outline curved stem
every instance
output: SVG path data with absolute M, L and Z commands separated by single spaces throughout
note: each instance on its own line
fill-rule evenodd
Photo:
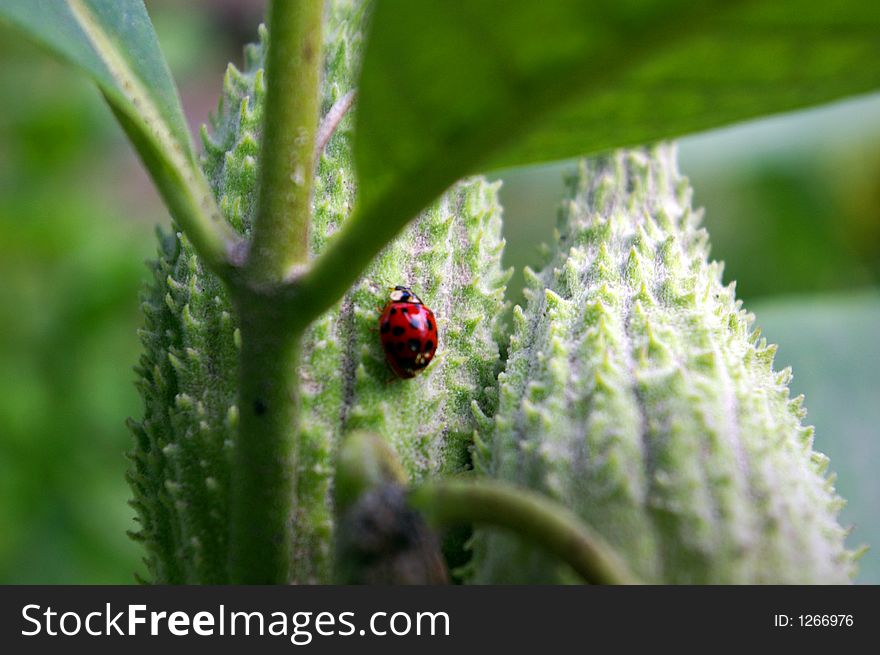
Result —
M 233 284 L 235 279 L 235 254 L 242 240 L 228 225 L 214 199 L 210 187 L 201 170 L 183 157 L 170 157 L 167 149 L 157 138 L 149 136 L 143 126 L 138 125 L 140 118 L 133 118 L 121 104 L 105 94 L 109 106 L 123 129 L 138 152 L 145 167 L 152 178 L 177 226 L 182 230 L 205 265 L 226 283 Z
M 425 195 L 417 192 L 410 197 L 396 198 L 387 194 L 364 200 L 360 200 L 353 213 L 345 222 L 330 244 L 303 275 L 291 277 L 286 284 L 290 297 L 295 299 L 299 311 L 312 320 L 328 309 L 342 296 L 385 245 L 391 241 L 424 207 L 420 199 Z M 414 181 L 411 189 L 415 189 L 420 182 Z
M 115 86 L 100 85 L 106 101 L 140 156 L 174 219 L 184 232 L 198 254 L 211 270 L 227 282 L 231 280 L 233 263 L 230 254 L 240 239 L 226 222 L 215 200 L 207 180 L 197 162 L 188 133 L 185 137 L 171 128 L 148 90 L 97 18 L 93 9 L 81 0 L 68 0 L 67 7 L 82 33 L 115 82 Z
M 638 580 L 630 573 L 626 565 L 600 537 L 589 530 L 578 517 L 557 503 L 535 493 L 495 481 L 481 480 L 468 481 L 456 480 L 429 481 L 414 488 L 409 495 L 410 504 L 424 513 L 430 521 L 441 524 L 479 523 L 508 529 L 541 545 L 567 563 L 589 584 L 638 584 Z
M 258 203 L 247 270 L 250 280 L 258 284 L 269 284 L 280 281 L 294 265 L 305 263 L 308 255 L 311 202 L 315 157 L 315 140 L 318 124 L 321 57 L 321 24 L 324 4 L 322 0 L 272 0 L 268 16 L 270 35 L 266 66 L 267 92 L 264 112 Z

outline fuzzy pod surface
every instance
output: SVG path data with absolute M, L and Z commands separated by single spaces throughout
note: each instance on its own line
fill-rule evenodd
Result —
M 455 186 L 390 243 L 343 298 L 310 326 L 303 339 L 298 369 L 300 408 L 297 452 L 291 582 L 329 582 L 332 578 L 333 507 L 331 499 L 335 458 L 342 435 L 361 427 L 383 436 L 395 450 L 412 480 L 437 471 L 454 471 L 470 466 L 468 449 L 478 416 L 494 414 L 497 402 L 498 342 L 507 274 L 500 266 L 503 243 L 496 185 L 473 178 Z M 226 565 L 231 449 L 238 421 L 236 380 L 239 345 L 236 316 L 226 288 L 200 262 L 184 234 L 160 235 L 159 257 L 152 265 L 154 276 L 143 297 L 145 324 L 141 336 L 145 350 L 136 373 L 144 404 L 144 418 L 129 423 L 136 439 L 129 476 L 140 529 L 134 536 L 145 544 L 148 568 L 154 581 L 169 583 L 221 583 L 229 580 Z M 269 34 L 261 27 L 260 42 L 246 49 L 244 70 L 228 67 L 216 116 L 202 134 L 205 147 L 203 167 L 229 224 L 247 237 L 255 211 L 265 81 L 263 65 Z M 397 380 L 386 364 L 377 331 L 379 311 L 393 285 L 409 285 L 436 314 L 439 344 L 434 362 L 414 380 Z M 349 111 L 322 152 L 316 172 L 310 254 L 318 257 L 353 209 L 356 187 L 351 150 L 353 120 Z M 367 8 L 362 2 L 335 0 L 327 4 L 322 101 L 323 112 L 354 87 Z
M 499 409 L 494 421 L 485 425 L 477 465 L 489 475 L 540 491 L 570 507 L 619 552 L 642 580 L 655 583 L 848 583 L 855 565 L 836 516 L 842 504 L 825 472 L 828 460 L 812 449 L 813 429 L 803 425 L 802 397 L 789 398 L 790 370 L 773 371 L 774 346 L 768 346 L 751 327 L 754 319 L 735 298 L 734 287 L 721 284 L 722 265 L 709 261 L 707 236 L 690 204 L 691 189 L 677 171 L 675 147 L 661 145 L 653 149 L 623 151 L 581 164 L 560 214 L 557 248 L 550 262 L 538 274 L 527 270 L 527 305 L 516 309 L 506 370 L 500 375 Z M 475 536 L 471 576 L 477 582 L 559 582 L 573 579 L 570 572 L 535 548 L 504 534 L 480 530 Z

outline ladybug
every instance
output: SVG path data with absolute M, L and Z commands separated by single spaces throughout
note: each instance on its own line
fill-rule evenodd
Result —
M 379 318 L 380 337 L 388 363 L 397 376 L 405 379 L 412 378 L 429 364 L 434 356 L 438 341 L 438 335 L 434 313 L 406 286 L 397 286 L 390 292 L 390 299 L 383 309 Z

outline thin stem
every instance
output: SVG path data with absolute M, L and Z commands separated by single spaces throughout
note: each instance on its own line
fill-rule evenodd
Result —
M 230 525 L 230 577 L 235 583 L 280 584 L 288 582 L 292 537 L 292 509 L 295 487 L 298 377 L 296 371 L 300 338 L 305 324 L 281 297 L 278 284 L 295 264 L 304 264 L 308 256 L 315 141 L 319 110 L 322 0 L 272 0 L 269 10 L 270 37 L 267 58 L 267 81 L 257 214 L 243 280 L 232 287 L 240 323 L 239 403 L 240 423 L 233 456 Z
M 270 299 L 248 296 L 238 302 L 241 325 L 241 347 L 239 381 L 239 434 L 233 451 L 230 548 L 230 575 L 234 583 L 263 584 L 282 584 L 288 582 L 292 523 L 291 519 L 295 480 L 297 408 L 297 384 L 296 365 L 302 328 L 285 321 L 277 312 L 277 304 Z
M 217 206 L 208 183 L 200 169 L 190 164 L 186 158 L 169 156 L 167 150 L 154 138 L 147 137 L 146 133 L 126 111 L 109 96 L 105 96 L 118 121 L 138 151 L 145 166 L 151 176 L 172 216 L 204 263 L 224 281 L 231 282 L 234 277 L 235 255 L 241 240 L 226 222 Z
M 361 202 L 334 238 L 332 243 L 313 263 L 304 275 L 291 278 L 287 283 L 290 298 L 296 300 L 298 313 L 308 320 L 312 320 L 328 309 L 342 296 L 385 245 L 392 240 L 423 207 L 421 200 L 425 195 L 418 192 L 418 181 L 414 180 L 410 189 L 413 193 L 397 198 L 387 194 L 366 202 Z
M 627 567 L 603 540 L 588 529 L 577 516 L 557 503 L 537 494 L 494 481 L 442 480 L 427 482 L 413 489 L 410 495 L 410 503 L 425 514 L 429 520 L 440 524 L 477 523 L 506 528 L 541 545 L 567 563 L 589 584 L 637 584 L 638 580 L 630 573 Z
M 353 104 L 356 96 L 356 90 L 351 90 L 336 101 L 322 120 L 318 132 L 316 140 L 316 158 L 320 156 L 337 127 L 340 122 Z
M 308 256 L 309 232 L 315 153 L 314 146 L 319 114 L 319 93 L 321 58 L 321 24 L 323 12 L 323 0 L 272 0 L 269 10 L 270 37 L 267 58 L 267 94 L 265 102 L 257 212 L 247 269 L 248 279 L 258 284 L 279 282 L 294 265 L 305 263 Z

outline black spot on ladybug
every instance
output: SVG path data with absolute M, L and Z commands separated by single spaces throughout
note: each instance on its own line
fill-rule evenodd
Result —
M 421 340 L 413 338 L 415 339 L 409 339 L 408 343 L 410 348 L 413 352 L 417 352 L 419 349 L 421 345 L 420 341 Z
M 385 334 L 389 332 L 390 330 L 390 321 L 386 321 L 382 323 L 381 329 L 381 333 Z
M 427 321 L 427 330 L 429 331 L 433 331 L 434 329 L 433 324 L 429 318 Z
M 395 315 L 397 312 L 396 308 L 393 308 L 393 306 L 390 310 L 390 315 Z
M 268 408 L 266 404 L 260 399 L 256 399 L 253 404 L 253 411 L 257 416 L 261 416 L 265 414 Z
M 395 326 L 392 331 L 395 337 L 396 336 L 401 336 L 405 331 L 404 327 L 399 326 Z
M 404 343 L 402 342 L 397 342 L 396 347 L 396 348 L 398 352 L 402 352 L 404 348 Z
M 409 308 L 405 307 L 402 307 L 400 311 L 404 314 L 408 314 L 409 312 Z
M 410 325 L 412 329 L 416 330 L 420 330 L 422 328 L 421 321 L 417 318 L 412 318 L 410 321 Z
M 434 346 L 433 341 L 429 340 L 425 342 L 424 351 L 425 353 L 429 353 L 433 350 Z

